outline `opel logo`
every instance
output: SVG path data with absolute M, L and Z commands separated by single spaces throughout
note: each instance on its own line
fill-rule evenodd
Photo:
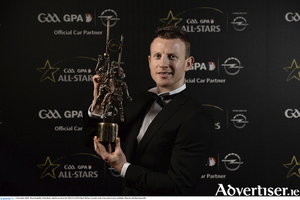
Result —
M 225 167 L 230 171 L 235 171 L 240 168 L 240 165 L 244 163 L 240 161 L 242 160 L 241 159 L 240 156 L 234 153 L 229 153 L 231 154 L 226 155 L 226 157 L 221 161 L 224 162 Z
M 227 74 L 231 75 L 235 75 L 239 73 L 241 68 L 243 68 L 243 66 L 241 66 L 241 62 L 236 58 L 233 57 L 229 58 L 224 62 L 225 63 L 221 65 L 225 67 L 224 68 Z

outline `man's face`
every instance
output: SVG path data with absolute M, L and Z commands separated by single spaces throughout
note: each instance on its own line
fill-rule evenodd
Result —
M 148 56 L 150 71 L 152 78 L 157 84 L 158 93 L 160 93 L 174 90 L 182 86 L 184 83 L 185 72 L 190 69 L 194 61 L 194 57 L 185 58 L 186 49 L 184 42 L 179 39 L 168 39 L 156 38 L 152 43 L 150 49 L 150 56 Z

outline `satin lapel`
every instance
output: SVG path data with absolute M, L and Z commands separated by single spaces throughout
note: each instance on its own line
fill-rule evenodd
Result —
M 135 153 L 137 145 L 137 136 L 139 133 L 140 128 L 142 124 L 144 117 L 150 108 L 153 102 L 152 95 L 148 95 L 147 97 L 143 98 L 142 104 L 140 105 L 134 105 L 134 107 L 133 111 L 126 111 L 129 112 L 134 112 L 134 110 L 139 110 L 140 112 L 131 116 L 130 118 L 135 118 L 133 119 L 129 119 L 129 121 L 135 121 L 132 123 L 127 124 L 127 126 L 130 126 L 130 132 L 127 136 L 126 143 L 126 154 L 128 162 L 130 162 L 132 158 L 132 157 Z
M 188 98 L 189 97 L 185 95 L 185 92 L 181 92 L 183 93 L 177 95 L 174 99 L 163 108 L 155 118 L 149 126 L 145 134 L 139 144 L 137 148 L 137 154 L 140 155 L 144 152 L 143 151 L 148 144 L 156 133 L 159 128 L 176 112 L 177 112 L 186 101 Z

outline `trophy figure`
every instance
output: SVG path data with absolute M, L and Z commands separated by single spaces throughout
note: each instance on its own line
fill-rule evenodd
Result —
M 114 39 L 109 39 L 110 20 L 108 18 L 107 23 L 106 50 L 103 56 L 101 55 L 98 56 L 98 61 L 95 70 L 96 74 L 100 76 L 100 80 L 99 93 L 95 102 L 93 105 L 91 110 L 94 111 L 96 106 L 102 98 L 101 107 L 104 113 L 100 116 L 104 121 L 97 124 L 97 136 L 101 142 L 107 143 L 108 142 L 113 142 L 118 135 L 118 124 L 114 122 L 114 117 L 118 114 L 122 123 L 124 120 L 124 114 L 122 101 L 123 91 L 124 91 L 129 101 L 131 100 L 126 82 L 124 81 L 125 75 L 124 70 L 120 67 L 123 45 L 123 40 L 124 38 L 122 34 L 120 40 Z M 118 62 L 111 61 L 108 51 L 114 52 L 118 52 Z M 107 122 L 107 118 L 111 109 L 111 115 L 110 122 Z M 100 62 L 104 60 L 104 64 L 102 67 Z M 117 111 L 116 107 L 118 104 L 118 113 L 114 113 Z

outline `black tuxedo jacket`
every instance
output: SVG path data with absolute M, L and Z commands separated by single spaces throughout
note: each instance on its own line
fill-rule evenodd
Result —
M 125 123 L 120 126 L 120 138 L 126 139 L 126 143 L 124 151 L 128 162 L 131 164 L 127 170 L 124 180 L 123 195 L 187 195 L 191 194 L 200 179 L 203 170 L 205 166 L 214 136 L 214 121 L 210 113 L 206 111 L 189 96 L 187 90 L 180 93 L 161 110 L 149 126 L 142 140 L 137 145 L 137 137 L 145 115 L 153 103 L 152 93 L 146 92 L 141 94 L 128 105 L 125 111 Z M 84 137 L 86 143 L 91 142 L 95 134 L 96 125 L 99 121 L 85 116 Z

